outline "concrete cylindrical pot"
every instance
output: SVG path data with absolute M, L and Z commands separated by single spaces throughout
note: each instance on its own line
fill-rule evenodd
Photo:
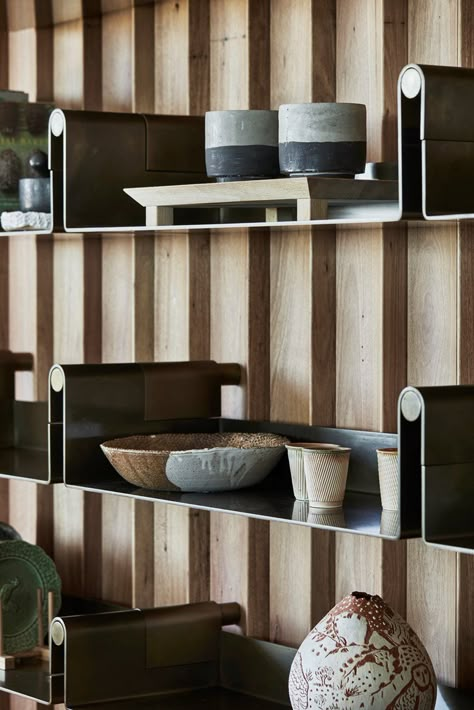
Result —
M 33 178 L 24 178 L 19 180 L 19 195 L 20 209 L 24 212 L 38 212 L 47 213 L 51 212 L 50 181 L 50 177 L 35 177 Z
M 279 176 L 278 139 L 278 112 L 266 110 L 230 110 L 207 112 L 205 118 L 205 137 L 206 169 L 209 177 L 215 177 L 219 181 L 259 178 L 270 178 Z
M 358 173 L 364 172 L 366 159 L 366 107 L 362 104 L 336 103 L 310 103 L 306 104 L 286 104 L 279 107 L 279 151 L 280 169 L 282 173 L 295 176 L 302 175 L 314 175 L 338 177 L 352 177 Z
M 345 492 L 351 449 L 346 447 L 330 448 L 313 448 L 303 448 L 303 458 L 308 496 L 310 507 L 321 508 L 338 508 L 342 506 Z
M 400 485 L 399 468 L 398 449 L 394 448 L 388 448 L 386 449 L 378 449 L 377 453 L 378 469 L 382 507 L 385 511 L 399 511 L 399 494 Z

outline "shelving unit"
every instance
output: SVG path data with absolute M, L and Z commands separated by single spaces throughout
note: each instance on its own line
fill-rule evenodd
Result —
M 422 487 L 422 532 L 424 541 L 428 544 L 439 548 L 474 554 L 474 528 L 472 514 L 472 502 L 474 498 L 474 440 L 472 434 L 472 423 L 474 419 L 474 386 L 458 386 L 407 388 L 400 395 L 399 419 L 401 468 L 406 470 L 406 475 L 421 475 Z
M 95 231 L 31 239 L 27 258 L 21 239 L 0 238 L 1 257 L 10 264 L 0 303 L 14 346 L 40 354 L 34 376 L 21 388 L 28 398 L 45 397 L 45 362 L 181 358 L 185 356 L 235 358 L 247 367 L 246 401 L 228 399 L 229 415 L 308 421 L 317 418 L 347 426 L 394 429 L 395 399 L 407 378 L 433 383 L 472 381 L 471 230 L 469 222 L 430 223 L 406 211 L 401 225 L 380 221 L 307 229 L 313 222 L 260 224 L 251 232 L 245 219 L 222 225 L 201 221 L 187 237 L 186 224 L 149 230 L 144 224 L 126 233 Z M 38 96 L 65 106 L 127 111 L 201 114 L 211 107 L 271 105 L 279 101 L 362 101 L 368 105 L 370 159 L 396 158 L 394 70 L 409 61 L 472 64 L 471 13 L 467 2 L 440 3 L 434 15 L 427 3 L 385 3 L 381 12 L 370 2 L 349 3 L 343 14 L 333 4 L 244 2 L 233 12 L 232 2 L 188 3 L 118 0 L 101 3 L 45 3 L 46 13 L 35 13 L 31 2 L 24 18 L 13 1 L 0 21 L 5 56 L 0 69 L 5 81 L 25 83 Z M 470 556 L 437 553 L 423 545 L 390 545 L 358 535 L 314 536 L 307 525 L 266 525 L 237 516 L 188 512 L 180 506 L 148 506 L 115 496 L 82 496 L 59 487 L 25 486 L 13 479 L 8 486 L 12 523 L 28 510 L 28 528 L 41 544 L 52 545 L 68 586 L 81 579 L 99 539 L 104 551 L 113 550 L 118 529 L 123 553 L 105 555 L 100 561 L 98 589 L 116 588 L 124 600 L 142 592 L 170 604 L 173 596 L 234 587 L 246 611 L 247 633 L 267 636 L 275 631 L 295 644 L 341 585 L 371 579 L 382 593 L 390 593 L 404 616 L 408 597 L 410 617 L 426 643 L 439 677 L 464 686 L 472 681 L 473 651 L 469 641 L 472 612 Z M 170 582 L 166 588 L 146 575 L 152 564 L 163 570 Z M 147 527 L 160 526 L 169 552 L 165 556 Z M 267 566 L 273 571 L 268 588 L 256 585 Z M 174 282 L 187 297 L 174 302 L 170 284 Z M 14 324 L 30 332 L 31 346 Z M 213 228 L 214 234 L 198 234 L 204 225 Z M 235 339 L 228 322 L 240 325 Z M 364 67 L 380 67 L 376 77 Z M 322 377 L 325 366 L 335 380 Z M 274 273 L 284 277 L 275 288 Z M 243 541 L 236 557 L 235 539 Z M 180 560 L 171 570 L 170 559 Z

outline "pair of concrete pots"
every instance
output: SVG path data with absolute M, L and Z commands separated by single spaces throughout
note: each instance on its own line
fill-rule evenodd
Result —
M 351 177 L 364 171 L 366 158 L 366 107 L 362 104 L 338 103 L 311 103 L 307 104 L 287 104 L 280 106 L 279 111 L 261 110 L 246 110 L 214 111 L 206 113 L 206 162 L 207 174 L 221 181 L 244 179 L 273 178 L 281 174 L 293 176 L 308 175 Z

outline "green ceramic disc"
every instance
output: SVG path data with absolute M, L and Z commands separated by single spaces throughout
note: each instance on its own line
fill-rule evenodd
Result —
M 38 645 L 37 600 L 37 589 L 41 587 L 43 598 L 43 627 L 46 635 L 48 628 L 48 592 L 52 591 L 54 595 L 54 615 L 58 612 L 61 602 L 61 582 L 53 561 L 41 548 L 21 540 L 0 542 L 0 597 L 2 601 L 4 638 L 5 653 L 14 653 L 31 649 Z

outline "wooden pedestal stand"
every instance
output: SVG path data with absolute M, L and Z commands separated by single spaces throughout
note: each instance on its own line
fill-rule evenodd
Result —
M 43 599 L 42 590 L 38 588 L 37 593 L 38 634 L 38 646 L 29 651 L 20 652 L 13 654 L 4 654 L 3 616 L 2 602 L 0 598 L 0 670 L 11 670 L 22 664 L 43 661 L 49 661 L 49 647 L 44 645 L 44 630 L 42 609 L 43 607 Z M 54 596 L 53 592 L 48 592 L 48 628 L 50 628 L 52 620 L 54 616 Z

